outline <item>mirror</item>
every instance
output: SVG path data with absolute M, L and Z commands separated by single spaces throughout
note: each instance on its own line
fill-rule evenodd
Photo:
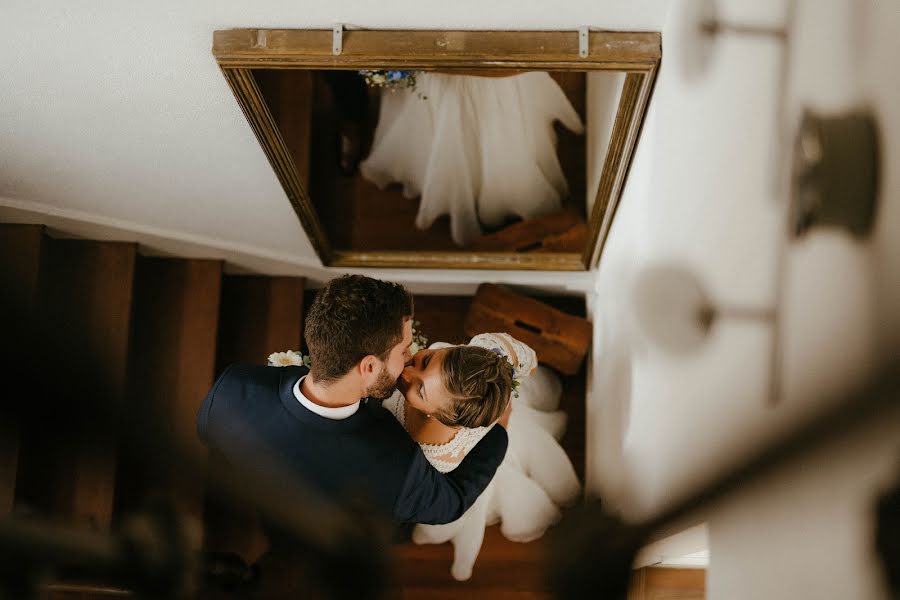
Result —
M 657 33 L 591 32 L 580 40 L 578 32 L 345 31 L 236 29 L 215 32 L 213 52 L 219 64 L 323 264 L 333 266 L 571 270 L 587 270 L 597 261 L 624 184 L 660 59 L 660 39 Z

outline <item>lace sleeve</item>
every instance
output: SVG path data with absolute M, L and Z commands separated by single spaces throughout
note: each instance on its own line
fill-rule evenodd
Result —
M 486 427 L 464 428 L 459 429 L 453 439 L 449 443 L 437 445 L 419 444 L 426 458 L 436 469 L 442 472 L 448 472 L 453 470 L 487 433 L 494 425 Z

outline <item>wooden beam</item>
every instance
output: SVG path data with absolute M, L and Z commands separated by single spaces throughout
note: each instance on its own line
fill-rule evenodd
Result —
M 646 73 L 630 73 L 626 76 L 607 151 L 597 193 L 592 206 L 589 221 L 588 241 L 582 256 L 585 267 L 589 268 L 598 261 L 607 237 L 627 179 L 635 149 L 639 138 L 656 75 L 656 68 Z
M 328 264 L 333 267 L 386 267 L 452 269 L 523 270 L 583 271 L 584 266 L 578 253 L 550 252 L 534 254 L 507 252 L 488 252 L 480 253 L 461 251 L 456 252 L 446 251 L 409 252 L 401 251 L 351 251 L 337 250 L 332 253 L 333 260 Z
M 526 68 L 531 70 L 545 68 L 562 69 L 642 70 L 654 67 L 661 57 L 661 35 L 655 32 L 631 32 L 595 31 L 590 33 L 588 57 L 579 58 L 578 31 L 504 31 L 344 30 L 342 54 L 332 54 L 332 30 L 268 29 L 233 29 L 214 31 L 213 53 L 220 65 L 230 67 L 305 68 L 410 68 L 421 69 Z

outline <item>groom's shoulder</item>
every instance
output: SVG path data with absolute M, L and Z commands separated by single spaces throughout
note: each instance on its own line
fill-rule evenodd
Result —
M 367 397 L 362 400 L 362 408 L 369 413 L 373 420 L 378 421 L 386 420 L 391 415 L 385 407 L 383 407 L 383 401 L 375 398 Z
M 227 367 L 217 379 L 216 386 L 248 386 L 252 387 L 277 385 L 287 378 L 296 380 L 308 373 L 308 368 L 301 366 L 275 367 L 243 363 L 233 363 Z
M 368 397 L 363 403 L 361 410 L 365 410 L 368 415 L 368 419 L 372 426 L 370 430 L 371 434 L 381 439 L 382 443 L 395 448 L 402 448 L 410 451 L 419 448 L 403 427 L 390 411 L 382 406 L 382 401 Z

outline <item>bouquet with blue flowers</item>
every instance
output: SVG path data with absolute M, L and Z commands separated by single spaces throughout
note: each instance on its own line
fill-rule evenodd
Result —
M 365 78 L 366 84 L 372 87 L 378 87 L 393 90 L 400 88 L 408 88 L 414 92 L 416 88 L 416 76 L 414 71 L 396 70 L 360 70 L 359 74 Z M 424 99 L 425 97 L 419 94 L 420 98 Z

